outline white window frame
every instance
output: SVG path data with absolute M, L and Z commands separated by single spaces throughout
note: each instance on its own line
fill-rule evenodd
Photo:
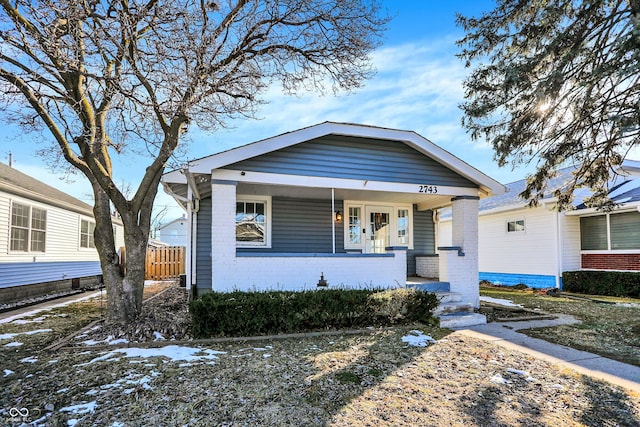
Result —
M 82 246 L 82 223 L 83 221 L 88 223 L 89 224 L 93 224 L 94 229 L 95 231 L 96 224 L 94 220 L 84 218 L 80 218 L 79 223 L 79 227 L 78 232 L 79 230 L 78 239 L 78 246 L 80 250 L 94 250 L 96 249 L 95 244 L 95 238 L 91 235 L 93 242 L 93 246 Z M 89 239 L 88 242 L 90 241 Z
M 47 252 L 47 248 L 48 222 L 49 224 L 48 215 L 48 209 L 40 206 L 36 206 L 31 203 L 14 200 L 11 200 L 9 210 L 8 226 L 9 228 L 7 238 L 7 252 L 15 254 L 44 254 Z M 27 250 L 25 251 L 11 249 L 11 230 L 15 227 L 12 223 L 13 219 L 13 209 L 15 204 L 25 206 L 29 209 L 28 215 L 27 240 Z M 32 250 L 32 245 L 31 238 L 33 229 L 32 224 L 32 220 L 33 208 L 34 208 L 44 211 L 45 215 L 45 230 L 35 229 L 37 231 L 44 232 L 44 251 L 36 251 Z M 17 227 L 23 229 L 26 227 Z
M 272 202 L 271 196 L 236 195 L 236 203 L 240 202 L 249 203 L 265 203 L 265 242 L 238 242 L 236 239 L 236 247 L 241 248 L 272 248 L 272 243 L 271 236 L 272 212 L 271 208 Z M 234 205 L 234 237 L 235 235 L 235 203 Z
M 414 237 L 413 204 L 400 204 L 386 203 L 374 201 L 359 201 L 345 200 L 343 203 L 344 213 L 343 218 L 344 240 L 344 246 L 345 250 L 362 250 L 363 253 L 366 248 L 366 238 L 361 238 L 360 244 L 351 244 L 349 241 L 349 208 L 355 207 L 360 208 L 361 220 L 361 233 L 366 235 L 368 233 L 362 233 L 363 228 L 367 232 L 368 222 L 366 218 L 366 212 L 367 206 L 374 206 L 387 207 L 392 210 L 390 221 L 391 225 L 390 233 L 390 246 L 408 246 L 405 244 L 398 243 L 398 210 L 403 209 L 408 211 L 409 225 L 408 229 L 409 237 L 408 249 L 411 250 L 414 248 Z
M 525 234 L 526 232 L 526 220 L 523 216 L 519 218 L 515 218 L 509 219 L 505 221 L 505 234 L 510 235 L 516 235 Z M 522 228 L 521 230 L 515 229 L 510 231 L 509 228 L 509 224 L 513 222 L 516 226 L 518 222 L 522 222 Z

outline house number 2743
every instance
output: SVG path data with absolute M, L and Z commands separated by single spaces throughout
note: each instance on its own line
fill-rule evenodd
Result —
M 419 185 L 419 193 L 433 194 L 437 194 L 438 191 L 437 186 L 429 185 Z

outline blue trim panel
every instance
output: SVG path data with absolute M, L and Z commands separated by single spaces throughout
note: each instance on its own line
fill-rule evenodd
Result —
M 10 263 L 0 263 L 0 288 L 3 288 L 49 282 L 98 275 L 102 274 L 99 261 L 78 261 L 74 262 L 40 262 Z
M 381 253 L 383 254 L 376 253 L 372 254 L 352 253 L 285 253 L 263 252 L 237 252 L 235 257 L 293 257 L 297 258 L 314 257 L 350 258 L 359 258 L 382 257 L 395 257 L 395 254 L 391 253 Z
M 556 278 L 552 275 L 518 274 L 510 273 L 479 272 L 479 280 L 485 280 L 497 284 L 507 286 L 514 286 L 520 284 L 524 284 L 532 288 L 556 288 Z

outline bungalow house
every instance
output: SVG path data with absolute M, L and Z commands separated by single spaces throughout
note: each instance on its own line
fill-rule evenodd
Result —
M 362 125 L 326 122 L 192 161 L 185 168 L 166 173 L 161 180 L 165 188 L 186 210 L 189 223 L 187 253 L 187 286 L 196 288 L 197 292 L 266 289 L 300 290 L 314 288 L 323 279 L 332 287 L 403 287 L 416 271 L 416 258 L 435 254 L 434 209 L 452 205 L 455 234 L 450 247 L 440 249 L 440 281 L 466 305 L 475 307 L 479 305 L 477 259 L 477 208 L 479 199 L 505 191 L 502 185 L 416 133 Z
M 0 303 L 9 303 L 26 298 L 61 292 L 99 283 L 102 274 L 93 236 L 95 225 L 91 206 L 71 196 L 0 162 Z M 122 245 L 124 234 L 122 226 L 117 224 L 114 228 L 117 244 Z
M 494 283 L 508 285 L 524 284 L 536 288 L 561 287 L 562 272 L 566 271 L 585 270 L 605 270 L 640 271 L 640 172 L 640 162 L 625 160 L 617 177 L 609 183 L 609 197 L 619 205 L 611 213 L 603 212 L 584 206 L 583 198 L 591 193 L 586 189 L 579 189 L 574 195 L 574 209 L 560 213 L 555 209 L 556 199 L 551 195 L 555 189 L 565 187 L 574 169 L 570 167 L 561 169 L 549 183 L 549 196 L 542 199 L 538 207 L 529 208 L 519 194 L 525 189 L 526 181 L 522 180 L 507 184 L 507 193 L 479 201 L 479 278 Z M 443 211 L 439 216 L 438 230 L 439 244 L 447 246 L 453 225 L 451 215 Z

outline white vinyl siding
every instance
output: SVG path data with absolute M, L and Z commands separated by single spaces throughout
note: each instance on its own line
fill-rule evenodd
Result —
M 484 272 L 523 274 L 556 275 L 557 262 L 555 257 L 558 252 L 556 234 L 556 212 L 539 207 L 524 210 L 521 216 L 514 216 L 514 212 L 499 213 L 491 215 L 480 215 L 479 220 L 479 271 Z M 526 225 L 526 232 L 506 232 L 505 224 L 515 220 L 523 220 Z
M 10 194 L 0 192 L 0 262 L 48 262 L 71 261 L 98 261 L 98 255 L 96 249 L 80 249 L 79 242 L 81 220 L 94 221 L 91 217 L 82 214 Z M 46 252 L 19 252 L 10 250 L 10 236 L 11 206 L 14 202 L 19 204 L 31 206 L 46 211 Z M 123 228 L 119 223 L 116 227 L 116 250 L 123 246 L 124 240 Z
M 561 257 L 561 271 L 571 271 L 581 269 L 580 236 L 580 222 L 578 217 L 562 214 L 560 215 Z

